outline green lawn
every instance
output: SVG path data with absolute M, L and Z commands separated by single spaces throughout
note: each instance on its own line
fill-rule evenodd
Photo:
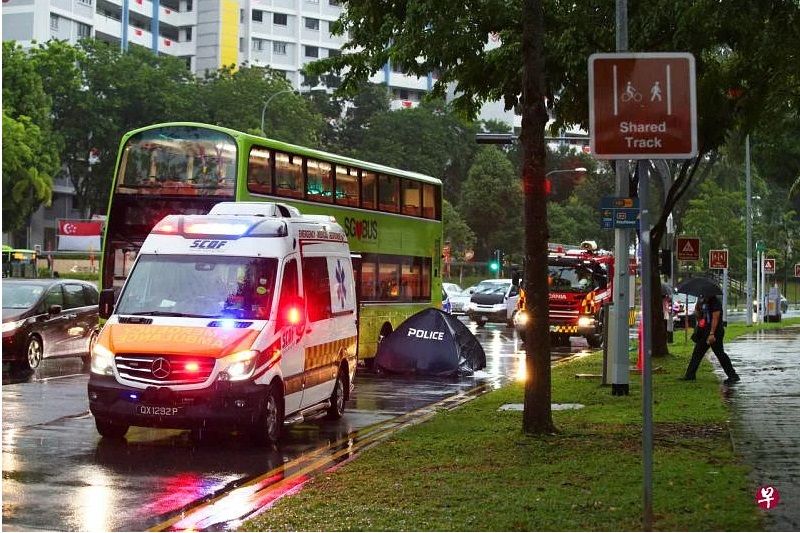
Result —
M 282 499 L 271 509 L 241 526 L 244 531 L 294 530 L 311 531 L 613 531 L 642 529 L 641 379 L 632 373 L 629 396 L 613 396 L 598 378 L 575 377 L 580 374 L 601 374 L 601 352 L 553 367 L 552 394 L 553 403 L 580 403 L 584 409 L 552 412 L 558 433 L 541 437 L 523 434 L 520 411 L 498 411 L 500 405 L 523 402 L 523 384 L 516 384 L 489 393 L 456 410 L 439 412 L 432 420 L 398 433 L 335 471 L 314 478 L 298 494 Z M 703 362 L 696 382 L 679 382 L 689 358 L 691 343 L 684 344 L 683 332 L 676 332 L 669 357 L 654 359 L 653 393 L 654 443 L 652 478 L 654 529 L 676 531 L 762 531 L 762 513 L 754 503 L 755 488 L 747 479 L 749 468 L 733 453 L 728 426 L 729 410 L 722 397 L 721 386 L 708 361 Z M 796 319 L 760 326 L 731 325 L 726 334 L 727 341 L 761 327 L 772 328 L 800 322 Z

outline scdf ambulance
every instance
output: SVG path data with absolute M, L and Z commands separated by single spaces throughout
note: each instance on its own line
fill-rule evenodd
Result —
M 121 439 L 131 426 L 188 429 L 200 435 L 204 430 L 245 432 L 257 443 L 275 443 L 284 424 L 322 413 L 335 420 L 341 417 L 352 386 L 357 360 L 357 308 L 350 252 L 344 230 L 330 217 L 300 214 L 298 210 L 282 203 L 218 203 L 208 215 L 170 215 L 161 220 L 144 242 L 132 270 L 115 303 L 113 288 L 101 293 L 100 316 L 107 319 L 93 350 L 88 391 L 90 408 L 101 436 Z

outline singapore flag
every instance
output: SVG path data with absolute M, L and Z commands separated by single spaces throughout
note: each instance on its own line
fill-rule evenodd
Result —
M 89 251 L 100 252 L 101 246 L 102 221 L 62 220 L 58 220 L 58 250 Z

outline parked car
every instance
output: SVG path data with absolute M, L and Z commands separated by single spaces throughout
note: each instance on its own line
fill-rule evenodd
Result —
M 489 322 L 498 322 L 513 326 L 513 320 L 517 310 L 517 303 L 519 296 L 519 287 L 513 284 L 511 279 L 489 279 L 480 282 L 471 296 L 467 309 L 467 314 L 471 320 L 476 321 L 480 327 Z
M 673 300 L 673 317 L 674 323 L 678 326 L 684 326 L 688 320 L 688 325 L 694 328 L 696 321 L 695 309 L 698 297 L 681 293 L 675 293 Z
M 451 313 L 455 315 L 466 315 L 467 311 L 467 307 L 471 299 L 471 295 L 475 292 L 476 286 L 472 286 L 459 293 L 449 297 L 451 308 Z
M 79 356 L 87 364 L 90 360 L 90 352 L 99 332 L 99 321 L 98 312 L 99 294 L 94 284 L 86 281 L 62 278 L 48 279 L 20 279 L 4 278 L 2 282 L 2 362 L 7 362 L 13 367 L 30 370 L 36 369 L 44 358 Z

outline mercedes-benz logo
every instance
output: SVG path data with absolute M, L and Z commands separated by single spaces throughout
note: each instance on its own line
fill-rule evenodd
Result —
M 171 368 L 170 364 L 168 360 L 162 357 L 154 360 L 151 366 L 151 371 L 154 377 L 158 379 L 163 379 L 170 375 Z

